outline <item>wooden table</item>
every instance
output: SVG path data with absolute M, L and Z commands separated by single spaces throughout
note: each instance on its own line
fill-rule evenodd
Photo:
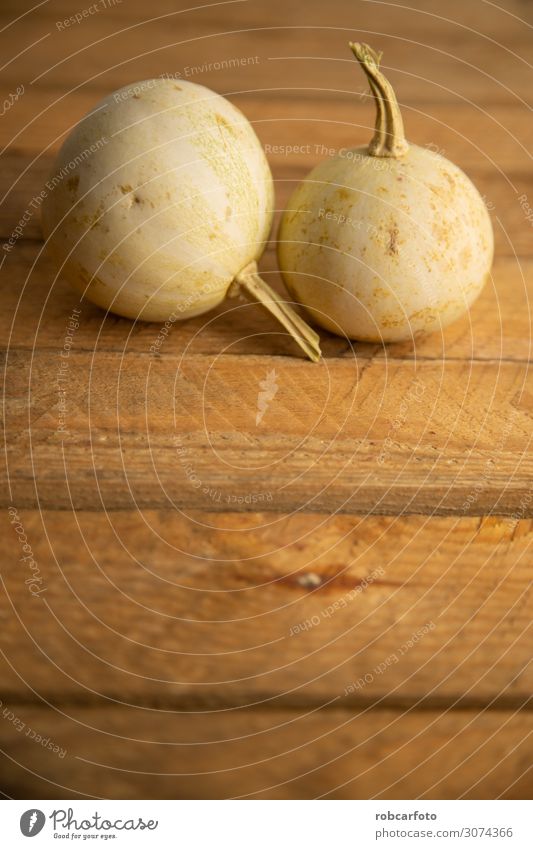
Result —
M 12 251 L 2 250 L 0 330 L 5 351 L 7 462 L 3 492 L 0 639 L 3 656 L 0 737 L 3 793 L 16 798 L 110 797 L 399 798 L 524 798 L 531 793 L 530 587 L 533 498 L 531 339 L 533 177 L 531 168 L 532 8 L 520 0 L 389 3 L 369 0 L 226 2 L 184 11 L 195 4 L 108 0 L 77 22 L 64 22 L 78 10 L 66 0 L 53 0 L 37 6 L 4 0 L 2 92 L 11 99 L 2 117 L 1 230 L 4 243 L 29 209 Z M 397 89 L 409 140 L 441 151 L 466 170 L 484 195 L 493 218 L 497 249 L 493 277 L 469 315 L 443 332 L 411 344 L 350 346 L 324 332 L 324 361 L 311 365 L 258 306 L 234 299 L 212 314 L 174 326 L 156 357 L 149 352 L 161 328 L 117 318 L 79 300 L 43 254 L 37 202 L 60 142 L 76 121 L 105 94 L 125 84 L 172 72 L 230 97 L 252 121 L 274 168 L 278 214 L 294 186 L 332 148 L 351 147 L 368 141 L 374 119 L 363 76 L 346 47 L 349 39 L 365 40 L 384 51 L 384 68 Z M 281 290 L 272 240 L 260 265 L 267 280 Z M 256 422 L 260 384 L 267 378 L 278 387 L 262 418 Z M 62 351 L 68 368 L 58 377 Z

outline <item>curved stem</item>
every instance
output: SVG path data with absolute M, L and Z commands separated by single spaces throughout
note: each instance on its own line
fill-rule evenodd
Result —
M 389 82 L 379 69 L 381 54 L 376 53 L 369 45 L 350 42 L 350 48 L 361 65 L 368 79 L 370 87 L 376 102 L 377 113 L 374 137 L 369 144 L 368 153 L 373 156 L 398 158 L 404 155 L 408 149 L 408 145 L 405 139 L 402 117 L 394 91 Z
M 368 81 L 372 96 L 373 96 L 376 109 L 375 132 L 372 144 L 378 139 L 381 145 L 386 129 L 386 117 L 383 102 L 378 89 L 377 89 L 373 80 L 369 76 Z M 382 53 L 377 53 L 368 47 L 368 49 L 372 54 L 378 68 L 381 60 Z
M 319 335 L 308 325 L 289 304 L 259 276 L 256 263 L 252 262 L 237 275 L 234 282 L 268 310 L 285 328 L 301 348 L 312 361 L 319 362 L 321 355 Z

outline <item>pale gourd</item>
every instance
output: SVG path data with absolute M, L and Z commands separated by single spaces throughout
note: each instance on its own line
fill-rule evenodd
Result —
M 345 150 L 319 164 L 294 191 L 282 219 L 278 239 L 278 261 L 287 289 L 317 324 L 338 335 L 369 342 L 391 342 L 411 339 L 416 334 L 440 330 L 463 314 L 479 294 L 490 273 L 493 256 L 493 232 L 486 206 L 474 185 L 459 168 L 433 150 L 406 143 L 399 107 L 392 87 L 379 68 L 380 57 L 367 45 L 349 44 L 368 78 L 377 109 L 375 132 L 369 146 Z
M 189 318 L 211 310 L 239 287 L 267 307 L 292 335 L 311 359 L 319 359 L 318 335 L 258 276 L 256 263 L 270 234 L 273 214 L 273 183 L 269 165 L 253 128 L 240 111 L 226 99 L 204 87 L 187 81 L 159 78 L 128 86 L 108 96 L 77 124 L 59 152 L 43 207 L 43 232 L 63 274 L 88 299 L 106 309 L 132 319 L 161 322 Z

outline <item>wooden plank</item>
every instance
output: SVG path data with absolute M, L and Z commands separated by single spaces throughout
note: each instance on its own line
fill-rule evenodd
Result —
M 63 343 L 69 318 L 74 308 L 81 310 L 72 348 L 78 351 L 118 352 L 125 355 L 148 354 L 161 329 L 161 325 L 131 321 L 110 315 L 88 302 L 79 303 L 79 297 L 64 280 L 55 276 L 53 263 L 41 254 L 41 244 L 23 241 L 8 255 L 0 273 L 3 284 L 0 288 L 0 346 L 11 350 L 20 348 L 58 351 Z M 491 280 L 468 315 L 443 331 L 411 342 L 392 344 L 386 347 L 355 342 L 353 348 L 358 358 L 437 360 L 529 361 L 531 357 L 531 303 L 533 299 L 533 263 L 509 258 L 495 263 Z M 188 353 L 215 355 L 226 350 L 235 354 L 295 356 L 296 352 L 290 339 L 276 332 L 276 324 L 259 306 L 229 298 L 220 308 L 204 316 L 178 323 L 171 327 L 160 350 L 161 357 L 178 356 Z M 353 352 L 345 340 L 321 330 L 323 356 L 353 358 Z M 275 252 L 271 247 L 261 261 L 262 273 L 276 289 L 284 291 L 277 272 Z
M 426 32 L 428 39 L 453 33 L 459 37 L 462 30 L 467 39 L 482 35 L 500 36 L 502 44 L 523 32 L 523 26 L 527 21 L 527 9 L 521 0 L 507 0 L 499 6 L 488 6 L 480 0 L 474 0 L 466 6 L 459 0 L 448 0 L 447 15 L 443 15 L 441 0 L 413 0 L 407 8 L 398 0 L 388 3 L 386 16 L 378 3 L 356 3 L 345 0 L 335 0 L 331 7 L 339 16 L 357 11 L 358 16 L 374 24 L 381 24 L 383 33 L 398 30 L 405 35 L 417 24 Z M 240 6 L 230 3 L 192 7 L 174 0 L 159 0 L 157 9 L 162 24 L 168 29 L 169 19 L 161 16 L 172 15 L 179 22 L 183 7 L 188 13 L 196 12 L 194 19 L 199 29 L 219 24 L 238 17 L 243 26 L 264 18 L 264 9 L 253 3 L 247 3 Z M 140 0 L 130 0 L 126 6 L 122 3 L 108 4 L 103 15 L 87 17 L 83 22 L 83 26 L 112 21 L 114 27 L 122 21 L 139 22 L 143 25 L 157 16 Z M 53 25 L 58 15 L 68 16 L 72 11 L 70 0 L 51 0 L 31 17 Z M 299 14 L 290 9 L 282 0 L 273 0 L 267 8 L 273 19 L 299 18 Z M 21 12 L 20 5 L 16 0 L 4 0 L 2 12 L 6 22 L 18 18 Z M 322 9 L 318 0 L 308 0 L 308 14 L 315 18 Z
M 279 210 L 297 181 L 326 154 L 319 146 L 336 149 L 366 142 L 374 119 L 361 76 L 345 45 L 348 38 L 367 40 L 385 51 L 384 67 L 398 90 L 410 139 L 439 149 L 468 172 L 492 208 L 498 256 L 494 279 L 468 317 L 444 332 L 412 345 L 350 347 L 324 333 L 325 360 L 318 369 L 304 362 L 258 308 L 234 300 L 209 316 L 173 328 L 155 357 L 149 353 L 161 327 L 122 321 L 84 303 L 58 387 L 68 319 L 78 300 L 40 254 L 39 216 L 34 213 L 12 253 L 1 252 L 0 345 L 6 348 L 8 466 L 0 552 L 0 614 L 2 790 L 16 799 L 100 795 L 115 798 L 183 797 L 331 798 L 530 798 L 530 552 L 533 535 L 530 354 L 533 239 L 520 196 L 531 199 L 533 127 L 528 110 L 532 78 L 528 10 L 517 0 L 500 9 L 482 1 L 413 0 L 410 4 L 335 0 L 325 15 L 322 0 L 308 0 L 305 10 L 282 1 L 219 4 L 187 11 L 173 0 L 159 0 L 156 14 L 139 0 L 129 0 L 66 28 L 57 24 L 74 12 L 67 0 L 51 0 L 27 15 L 14 0 L 4 0 L 3 21 L 22 15 L 3 35 L 5 95 L 23 84 L 26 91 L 1 117 L 0 246 L 43 185 L 63 134 L 105 93 L 139 79 L 172 72 L 230 95 L 252 121 L 273 165 Z M 260 422 L 256 419 L 260 382 L 274 371 L 277 391 Z M 279 287 L 272 244 L 262 265 Z
M 399 81 L 405 98 L 453 101 L 465 97 L 475 102 L 515 102 L 521 97 L 527 100 L 531 83 L 530 69 L 525 60 L 529 45 L 526 25 L 502 11 L 490 10 L 479 0 L 470 4 L 472 16 L 459 1 L 448 5 L 445 15 L 439 5 L 410 12 L 404 5 L 388 4 L 386 16 L 378 3 L 337 1 L 325 26 L 323 6 L 318 0 L 306 4 L 304 24 L 300 13 L 278 0 L 266 17 L 261 3 L 221 4 L 217 8 L 167 9 L 179 14 L 150 23 L 153 13 L 144 9 L 140 20 L 134 13 L 117 8 L 113 14 L 92 15 L 80 24 L 61 29 L 56 23 L 64 12 L 50 8 L 47 16 L 26 15 L 10 31 L 11 62 L 4 72 L 8 85 L 40 76 L 39 84 L 98 85 L 109 89 L 162 72 L 185 73 L 185 68 L 245 55 L 261 57 L 259 65 L 240 68 L 232 75 L 247 86 L 263 85 L 266 75 L 274 86 L 340 87 L 354 75 L 345 53 L 348 39 L 374 41 L 385 53 L 385 65 Z M 201 74 L 208 85 L 216 82 L 219 72 Z M 28 63 L 28 52 L 17 58 L 17 52 L 33 44 Z M 517 14 L 524 16 L 523 6 L 518 6 Z M 158 15 L 165 14 L 165 7 L 156 9 Z
M 480 362 L 444 361 L 332 359 L 313 366 L 299 357 L 273 358 L 227 354 L 223 357 L 192 355 L 159 357 L 70 351 L 67 361 L 56 351 L 12 351 L 7 358 L 6 385 L 10 389 L 6 404 L 7 472 L 13 501 L 21 506 L 88 509 L 173 506 L 206 509 L 205 489 L 230 497 L 232 510 L 253 509 L 247 497 L 256 492 L 272 493 L 265 509 L 285 512 L 304 510 L 391 513 L 486 514 L 531 515 L 531 376 L 526 365 L 510 362 Z M 257 423 L 259 384 L 274 369 L 277 391 L 264 417 Z
M 348 0 L 335 0 L 331 7 L 340 16 L 357 13 L 358 18 L 374 25 L 380 24 L 382 33 L 398 31 L 407 36 L 416 27 L 425 32 L 428 41 L 453 34 L 457 37 L 472 38 L 483 36 L 499 37 L 504 44 L 517 38 L 524 30 L 524 25 L 528 20 L 528 10 L 521 0 L 507 0 L 499 6 L 488 6 L 480 0 L 472 0 L 467 6 L 459 0 L 448 0 L 447 15 L 443 15 L 441 0 L 412 0 L 408 8 L 398 0 L 388 3 L 386 16 L 378 3 L 355 3 Z M 174 21 L 183 22 L 182 7 L 193 17 L 198 30 L 210 28 L 238 18 L 244 26 L 264 19 L 264 8 L 250 2 L 241 6 L 231 3 L 191 7 L 184 3 L 173 0 L 159 0 L 156 14 L 140 0 L 130 0 L 126 6 L 122 3 L 108 4 L 103 15 L 89 16 L 82 22 L 83 26 L 107 23 L 114 30 L 123 22 L 139 22 L 143 27 L 149 21 L 160 16 L 161 25 L 168 30 L 169 20 L 165 15 L 174 16 Z M 51 0 L 31 17 L 53 26 L 58 16 L 72 15 L 71 0 Z M 274 20 L 301 17 L 281 0 L 273 0 L 267 9 Z M 6 22 L 15 21 L 21 14 L 19 0 L 4 0 L 2 14 Z M 318 0 L 308 0 L 307 11 L 313 20 L 323 8 Z
M 54 703 L 112 701 L 187 709 L 248 705 L 258 703 L 316 706 L 325 703 L 359 705 L 404 703 L 413 706 L 500 704 L 518 706 L 533 692 L 533 670 L 530 665 L 531 618 L 530 569 L 533 522 L 492 519 L 385 518 L 311 515 L 152 512 L 76 513 L 15 510 L 3 515 L 0 555 L 2 586 L 0 645 L 8 666 L 21 677 L 4 680 L 3 692 L 19 701 L 42 697 Z M 23 561 L 16 530 L 19 520 L 37 567 Z
M 135 711 L 114 707 L 102 711 L 66 707 L 61 713 L 7 705 L 9 718 L 0 724 L 0 747 L 9 747 L 10 761 L 5 764 L 4 790 L 13 798 L 257 798 L 306 799 L 320 797 L 343 799 L 530 798 L 531 780 L 527 773 L 531 762 L 530 716 L 525 713 L 467 711 L 407 713 L 388 711 L 355 712 L 339 709 L 317 712 L 252 710 L 195 715 L 153 710 Z M 46 749 L 36 735 L 52 745 Z

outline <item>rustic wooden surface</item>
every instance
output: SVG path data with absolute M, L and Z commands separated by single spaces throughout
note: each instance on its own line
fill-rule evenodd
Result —
M 484 195 L 492 216 L 497 246 L 492 278 L 468 317 L 424 340 L 389 346 L 354 344 L 323 334 L 324 361 L 309 365 L 258 306 L 231 300 L 211 314 L 174 327 L 155 357 L 150 351 L 161 327 L 132 323 L 80 302 L 43 254 L 38 211 L 32 214 L 13 250 L 0 253 L 0 340 L 4 361 L 6 449 L 2 473 L 0 648 L 2 652 L 0 735 L 2 793 L 13 798 L 315 798 L 526 798 L 531 796 L 531 554 L 533 503 L 531 324 L 533 241 L 526 203 L 533 207 L 531 5 L 518 0 L 391 3 L 338 0 L 329 3 L 229 2 L 192 10 L 168 0 L 119 2 L 68 27 L 60 22 L 79 10 L 66 0 L 52 0 L 37 7 L 5 0 L 2 9 L 3 98 L 23 84 L 25 93 L 1 116 L 0 239 L 5 242 L 42 186 L 64 135 L 101 96 L 123 85 L 166 73 L 176 73 L 222 92 L 246 112 L 265 147 L 274 172 L 278 216 L 296 182 L 331 149 L 367 142 L 374 119 L 363 79 L 346 47 L 348 39 L 367 40 L 384 51 L 384 66 L 397 88 L 409 140 L 438 149 L 466 170 Z M 68 360 L 66 434 L 59 435 L 57 372 L 72 309 L 81 309 Z M 278 392 L 256 425 L 258 385 L 274 369 Z M 272 240 L 260 269 L 281 292 Z M 31 572 L 24 542 L 38 566 Z

